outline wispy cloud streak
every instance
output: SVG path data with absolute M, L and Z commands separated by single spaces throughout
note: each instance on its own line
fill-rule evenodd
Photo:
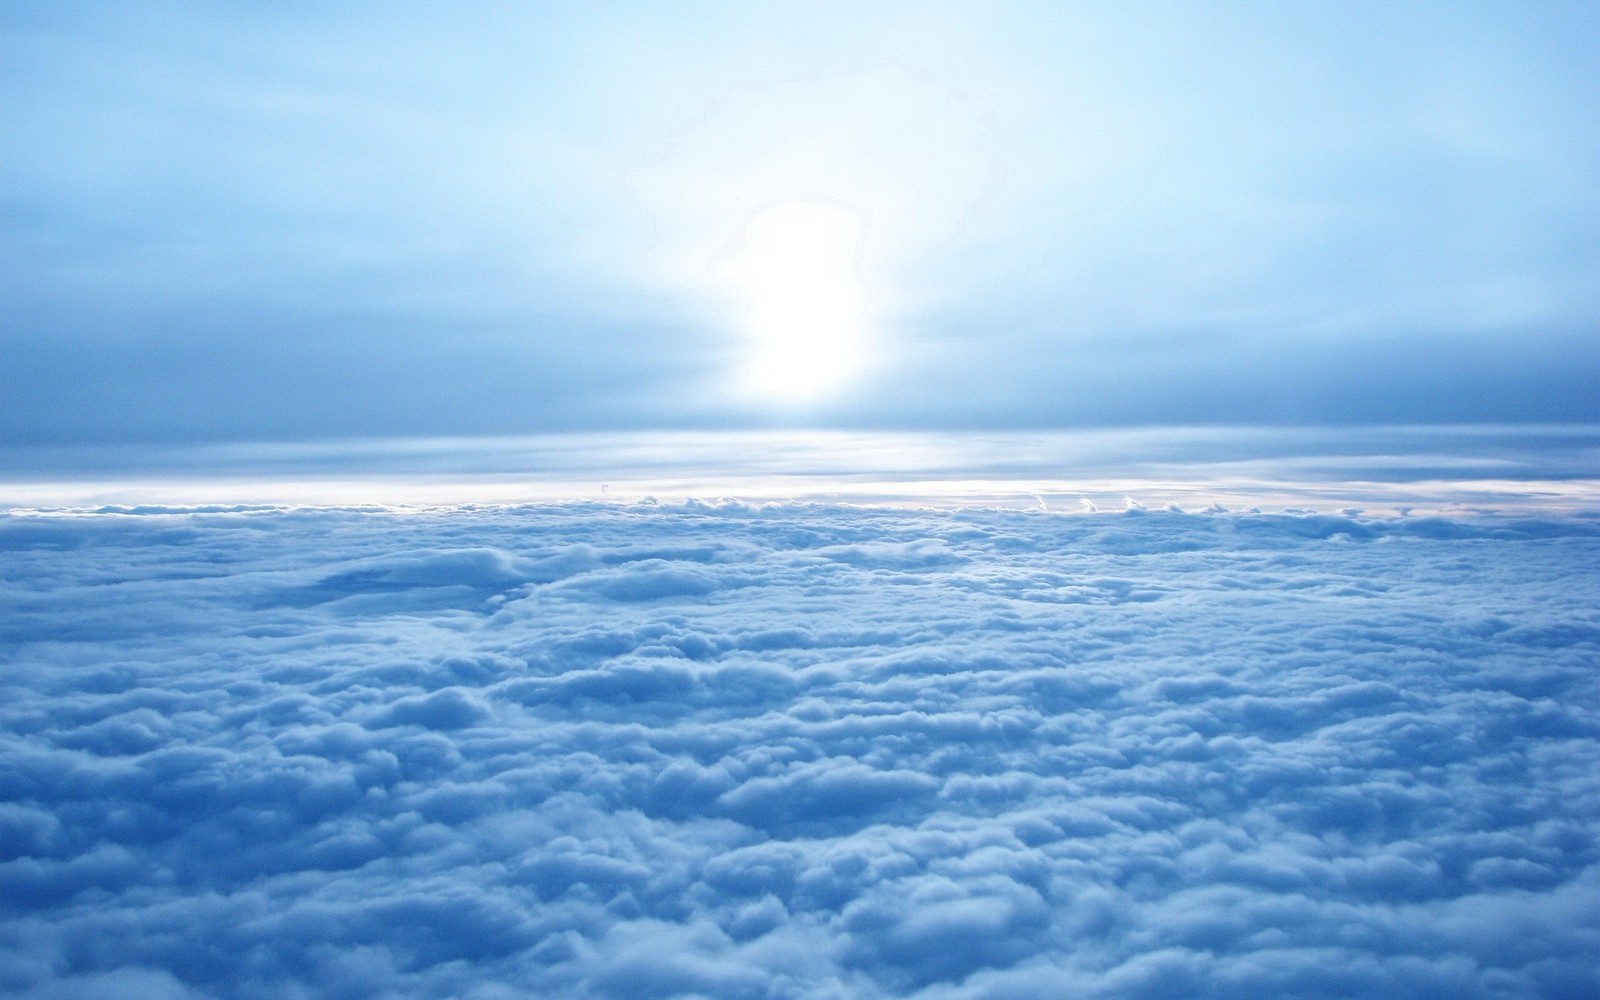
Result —
M 1386 510 L 1509 509 L 1592 509 L 1600 499 L 1600 428 L 1588 425 L 1353 428 L 1191 427 L 1055 432 L 958 433 L 805 431 L 578 434 L 512 438 L 369 439 L 314 443 L 6 449 L 8 474 L 0 477 L 0 504 L 18 507 L 154 504 L 406 504 L 513 503 L 537 500 L 740 497 L 755 500 L 798 499 L 896 504 L 1034 506 L 1075 510 L 1083 498 L 1103 509 L 1120 509 L 1128 501 L 1148 507 L 1372 508 Z

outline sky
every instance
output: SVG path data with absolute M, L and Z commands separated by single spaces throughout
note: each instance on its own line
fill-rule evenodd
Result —
M 0 443 L 51 446 L 771 427 L 985 430 L 1200 424 L 1586 423 L 1600 420 L 1600 63 L 1600 11 L 1592 4 L 273 4 L 6 4 L 0 19 Z

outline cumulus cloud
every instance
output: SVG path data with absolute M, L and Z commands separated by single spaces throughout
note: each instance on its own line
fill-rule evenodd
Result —
M 697 503 L 387 511 L 277 508 L 0 516 L 0 995 L 54 996 L 913 997 L 1578 996 L 1600 991 L 1600 701 L 1599 520 L 1585 516 L 1407 517 L 1144 509 L 1080 514 Z

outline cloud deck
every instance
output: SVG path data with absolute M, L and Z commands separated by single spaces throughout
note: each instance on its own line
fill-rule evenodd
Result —
M 1600 610 L 1600 522 L 1588 517 L 1392 518 L 1283 514 L 924 512 L 821 505 L 570 505 L 399 513 L 327 509 L 1 517 L 0 994 L 27 996 L 875 997 L 1576 996 L 1600 993 Z

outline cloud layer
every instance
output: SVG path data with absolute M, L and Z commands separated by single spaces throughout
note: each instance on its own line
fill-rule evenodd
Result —
M 454 506 L 468 504 L 731 496 L 753 501 L 793 500 L 880 505 L 1080 509 L 1083 499 L 1100 509 L 1122 509 L 1130 498 L 1147 507 L 1283 507 L 1399 513 L 1563 513 L 1600 507 L 1600 423 L 1587 425 L 1315 427 L 1188 427 L 1010 432 L 848 432 L 811 430 L 574 434 L 492 438 L 383 439 L 189 446 L 49 448 L 0 445 L 0 508 L 97 508 L 115 505 Z
M 879 997 L 1572 996 L 1600 991 L 1600 782 L 1592 772 L 1600 742 L 1600 523 L 1592 518 L 1378 519 L 1328 515 L 1148 512 L 1080 516 L 693 503 L 437 510 L 260 509 L 1 517 L 0 993 L 22 997 Z

